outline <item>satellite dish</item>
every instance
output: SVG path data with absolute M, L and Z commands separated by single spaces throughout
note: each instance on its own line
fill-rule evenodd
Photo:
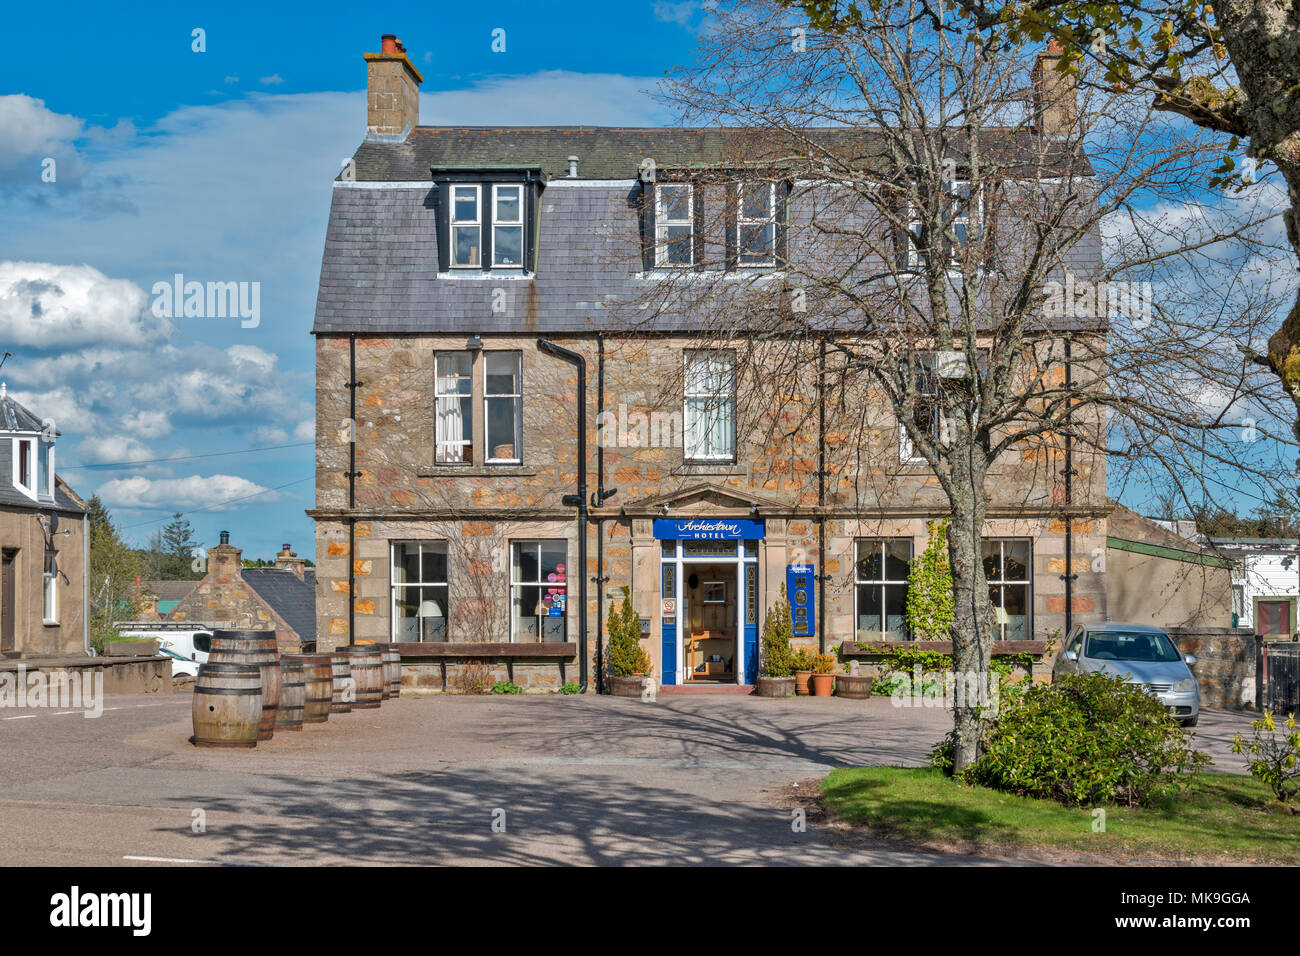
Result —
M 59 523 L 59 517 L 57 513 L 51 513 L 48 520 L 49 526 L 49 531 L 51 535 L 58 533 Z

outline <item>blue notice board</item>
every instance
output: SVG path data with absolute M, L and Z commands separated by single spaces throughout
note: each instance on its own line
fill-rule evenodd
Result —
M 809 637 L 816 636 L 815 591 L 814 592 L 815 568 L 810 564 L 787 565 L 787 593 L 791 611 L 794 636 Z

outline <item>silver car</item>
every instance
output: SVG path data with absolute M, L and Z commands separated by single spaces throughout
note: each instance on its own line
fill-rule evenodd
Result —
M 1189 667 L 1197 662 L 1193 655 L 1181 655 L 1174 641 L 1161 629 L 1144 625 L 1104 622 L 1076 626 L 1068 637 L 1064 648 L 1053 667 L 1053 678 L 1062 674 L 1085 674 L 1101 671 L 1122 677 L 1130 683 L 1143 686 L 1161 701 L 1172 714 L 1186 726 L 1195 726 L 1198 720 L 1200 698 L 1198 682 Z

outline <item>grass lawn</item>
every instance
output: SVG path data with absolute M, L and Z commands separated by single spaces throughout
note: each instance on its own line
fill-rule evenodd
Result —
M 1094 817 L 1091 808 L 1067 808 L 1056 803 L 959 784 L 935 769 L 872 767 L 834 770 L 822 783 L 824 803 L 832 818 L 868 829 L 872 833 L 938 848 L 1011 856 L 1030 850 L 1049 857 L 1195 861 L 1208 863 L 1247 862 L 1300 863 L 1300 817 L 1266 812 L 1272 798 L 1269 789 L 1251 777 L 1202 772 L 1188 790 L 1161 805 L 1147 808 L 1105 807 L 1105 832 L 1093 832 Z

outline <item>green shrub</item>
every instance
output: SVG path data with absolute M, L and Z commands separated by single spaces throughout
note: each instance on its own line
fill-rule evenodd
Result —
M 810 672 L 813 670 L 815 655 L 811 650 L 801 647 L 794 651 L 793 656 L 793 670 L 796 672 L 805 671 Z
M 570 680 L 563 684 L 560 690 L 560 694 L 571 695 L 575 695 L 580 693 L 581 688 L 578 682 Z
M 490 691 L 491 694 L 523 694 L 523 688 L 511 681 L 498 682 L 493 684 Z
M 1294 714 L 1289 714 L 1284 725 L 1287 734 L 1279 738 L 1276 732 L 1275 718 L 1270 711 L 1265 711 L 1262 717 L 1252 722 L 1253 738 L 1248 744 L 1238 733 L 1232 746 L 1233 753 L 1248 754 L 1247 767 L 1252 775 L 1270 787 L 1279 801 L 1286 802 L 1300 789 L 1300 767 L 1297 759 L 1300 754 L 1300 730 Z
M 948 517 L 927 522 L 929 534 L 928 543 L 922 554 L 913 560 L 909 571 L 905 615 L 913 639 L 920 641 L 939 641 L 951 639 L 950 631 L 954 618 L 953 584 L 948 552 Z
M 629 588 L 625 586 L 623 590 L 624 596 L 621 607 L 617 608 L 611 603 L 607 624 L 609 636 L 609 653 L 610 667 L 616 676 L 625 677 L 639 674 L 650 675 L 652 667 L 651 659 L 640 643 L 640 621 L 632 605 Z
M 795 655 L 791 648 L 791 642 L 793 631 L 789 604 L 785 597 L 783 586 L 781 598 L 772 605 L 767 612 L 762 635 L 762 676 L 775 678 L 792 676 L 795 671 Z
M 992 719 L 976 761 L 963 774 L 965 781 L 997 790 L 1056 800 L 1069 806 L 1114 802 L 1130 805 L 1147 805 L 1185 786 L 1191 774 L 1208 762 L 1208 756 L 1193 751 L 1189 734 L 1153 695 L 1117 676 L 1095 673 L 1086 675 L 1065 675 L 1050 684 L 1038 684 L 1026 691 L 1019 702 L 1003 708 Z M 931 759 L 941 765 L 946 758 L 951 767 L 950 739 L 937 747 Z

